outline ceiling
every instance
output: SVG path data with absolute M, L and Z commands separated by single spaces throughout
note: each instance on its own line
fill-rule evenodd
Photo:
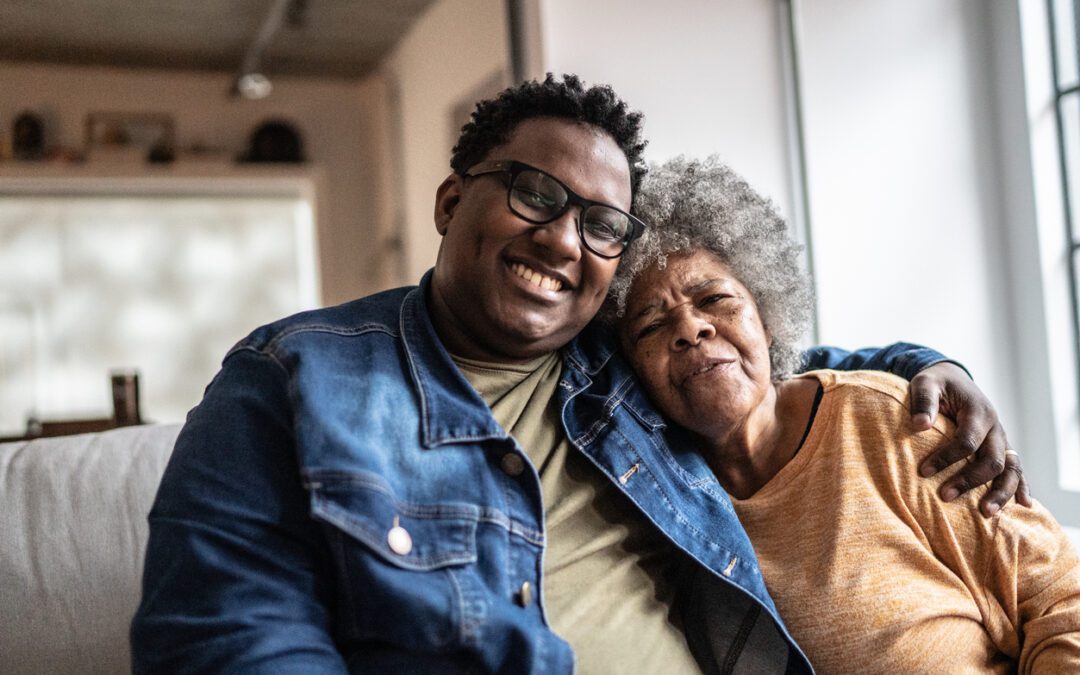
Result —
M 274 0 L 0 0 L 0 60 L 13 61 L 237 72 L 271 8 Z M 284 23 L 263 54 L 260 70 L 268 75 L 355 77 L 364 75 L 383 59 L 433 0 L 293 0 L 299 24 Z

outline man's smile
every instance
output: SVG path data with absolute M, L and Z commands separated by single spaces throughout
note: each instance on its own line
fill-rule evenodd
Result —
M 510 266 L 511 271 L 516 275 L 531 284 L 544 290 L 559 291 L 565 286 L 570 286 L 559 278 L 542 272 L 520 262 L 512 262 Z

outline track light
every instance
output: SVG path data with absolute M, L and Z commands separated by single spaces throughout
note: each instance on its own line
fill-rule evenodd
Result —
M 246 53 L 233 85 L 232 93 L 251 100 L 264 98 L 271 93 L 272 86 L 268 78 L 260 72 L 260 66 L 264 52 L 269 46 L 276 34 L 285 22 L 294 0 L 274 0 Z M 289 21 L 298 22 L 302 21 L 305 5 L 301 3 L 293 11 Z
M 273 87 L 271 81 L 263 73 L 254 72 L 244 74 L 237 78 L 235 85 L 236 92 L 245 99 L 252 100 L 256 100 L 264 98 L 270 94 Z

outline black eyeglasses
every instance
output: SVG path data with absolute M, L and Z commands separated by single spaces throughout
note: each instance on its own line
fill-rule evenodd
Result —
M 527 164 L 511 160 L 497 160 L 478 163 L 464 172 L 464 176 L 471 177 L 492 173 L 504 173 L 509 176 L 507 198 L 511 212 L 529 222 L 536 224 L 549 223 L 560 217 L 572 206 L 579 206 L 582 211 L 577 221 L 577 229 L 582 242 L 589 251 L 601 257 L 610 259 L 619 257 L 630 243 L 644 232 L 645 224 L 637 218 L 615 207 L 583 198 L 575 193 L 557 179 Z

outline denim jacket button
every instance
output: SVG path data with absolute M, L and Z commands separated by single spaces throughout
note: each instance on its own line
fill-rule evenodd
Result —
M 510 476 L 515 477 L 521 475 L 525 467 L 524 461 L 520 455 L 514 452 L 510 452 L 503 455 L 500 461 L 500 466 L 503 472 Z
M 396 525 L 388 531 L 387 538 L 387 543 L 390 549 L 396 554 L 404 556 L 411 552 L 413 544 L 411 536 L 406 529 L 398 525 Z
M 521 607 L 527 607 L 531 604 L 533 597 L 533 591 L 530 582 L 524 581 L 516 598 Z

